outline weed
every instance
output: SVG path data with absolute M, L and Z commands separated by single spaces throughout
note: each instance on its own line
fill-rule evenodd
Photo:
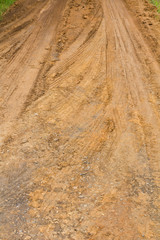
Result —
M 151 3 L 157 7 L 158 11 L 159 14 L 160 12 L 160 0 L 150 0 Z
M 10 5 L 11 5 L 16 1 L 14 0 L 0 0 L 0 18 L 2 18 L 3 13 L 8 9 Z

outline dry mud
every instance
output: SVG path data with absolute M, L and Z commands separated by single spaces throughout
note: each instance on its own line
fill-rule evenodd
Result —
M 0 144 L 0 191 L 0 239 L 5 240 L 81 240 L 85 239 L 92 240 L 160 240 L 160 234 L 160 150 L 160 90 L 160 67 L 158 59 L 158 51 L 147 41 L 147 35 L 141 30 L 140 19 L 136 17 L 127 9 L 131 6 L 122 0 L 57 0 L 35 1 L 18 1 L 6 15 L 0 25 Z M 153 30 L 152 37 L 159 33 Z
M 160 15 L 157 11 L 157 8 L 153 5 L 147 0 L 138 0 L 140 1 L 134 0 L 124 0 L 126 3 L 126 7 L 132 12 L 132 16 L 136 17 L 136 21 L 138 22 L 138 26 L 139 30 L 143 33 L 144 38 L 155 57 L 160 64 Z

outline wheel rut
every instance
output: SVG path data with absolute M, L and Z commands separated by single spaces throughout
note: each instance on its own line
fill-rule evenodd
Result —
M 93 240 L 104 239 L 109 240 L 113 239 L 118 240 L 144 239 L 158 240 L 160 236 L 159 206 L 160 168 L 159 164 L 160 154 L 160 130 L 159 101 L 157 93 L 160 83 L 160 67 L 138 27 L 137 23 L 122 0 L 74 0 L 58 1 L 50 0 L 39 4 L 38 10 L 29 11 L 22 20 L 21 27 L 25 21 L 34 20 L 15 33 L 13 37 L 13 46 L 10 40 L 3 37 L 10 33 L 12 25 L 9 21 L 7 30 L 0 40 L 0 66 L 4 75 L 0 78 L 1 140 L 0 154 L 1 188 L 1 199 L 0 203 L 1 215 L 0 225 L 1 239 L 48 240 L 74 239 L 79 240 L 84 239 Z

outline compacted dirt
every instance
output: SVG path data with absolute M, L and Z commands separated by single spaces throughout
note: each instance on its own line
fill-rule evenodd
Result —
M 157 59 L 157 60 L 160 64 L 160 19 L 160 14 L 158 14 L 157 9 L 155 6 L 150 3 L 150 1 L 146 0 L 123 0 L 127 3 L 126 6 L 133 14 L 136 18 L 138 22 L 138 26 L 143 34 L 143 35 L 148 43 L 148 45 Z
M 132 5 L 126 0 L 48 0 L 42 1 L 20 0 L 8 11 L 0 25 L 0 168 L 1 172 L 0 179 L 1 194 L 0 203 L 0 239 L 5 240 L 81 240 L 85 239 L 92 240 L 160 240 L 160 234 L 160 94 L 160 76 L 159 53 L 158 47 L 152 43 L 157 39 L 157 44 L 160 37 L 158 32 L 159 20 L 151 16 L 150 32 L 145 30 L 140 16 L 145 10 L 139 6 L 137 18 L 132 13 L 136 1 L 132 1 Z M 156 23 L 158 29 L 153 31 Z M 153 42 L 149 42 L 149 34 Z

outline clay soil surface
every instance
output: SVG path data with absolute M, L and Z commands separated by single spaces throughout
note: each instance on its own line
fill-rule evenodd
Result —
M 160 23 L 155 8 L 146 1 L 108 0 L 21 0 L 16 2 L 6 14 L 0 24 L 0 177 L 0 240 L 137 240 L 160 240 L 160 44 Z

